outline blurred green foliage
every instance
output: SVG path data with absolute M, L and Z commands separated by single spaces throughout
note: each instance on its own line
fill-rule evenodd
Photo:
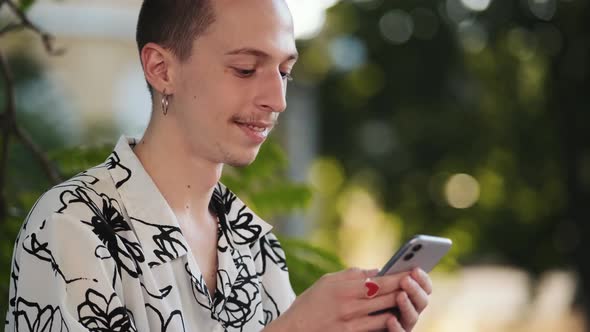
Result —
M 309 287 L 320 277 L 329 272 L 335 272 L 346 268 L 338 256 L 331 252 L 310 244 L 306 241 L 293 238 L 280 237 L 279 239 L 286 254 L 287 262 L 291 284 L 296 294 L 299 294 Z
M 535 2 L 491 1 L 484 11 L 470 10 L 466 5 L 474 1 L 446 0 L 402 0 L 396 1 L 340 1 L 328 10 L 325 27 L 317 37 L 299 43 L 301 56 L 294 74 L 296 81 L 316 86 L 319 98 L 320 152 L 336 161 L 334 168 L 343 170 L 335 180 L 341 182 L 331 191 L 318 218 L 323 247 L 333 250 L 342 249 L 337 230 L 342 227 L 342 214 L 335 203 L 351 184 L 362 183 L 385 210 L 399 216 L 402 239 L 417 233 L 436 234 L 451 237 L 455 242 L 451 255 L 462 264 L 490 262 L 514 265 L 537 273 L 551 268 L 575 266 L 573 258 L 581 240 L 578 222 L 568 216 L 572 199 L 566 184 L 568 178 L 566 148 L 575 150 L 581 162 L 576 166 L 581 174 L 588 174 L 589 141 L 586 136 L 590 119 L 588 95 L 580 87 L 588 87 L 590 48 L 583 31 L 587 31 L 588 3 L 583 1 L 553 1 Z M 476 180 L 478 192 L 476 203 L 460 209 L 449 203 L 449 181 L 454 174 L 467 173 Z M 572 90 L 571 97 L 565 98 L 557 91 Z M 590 182 L 577 183 L 588 193 Z M 577 139 L 565 141 L 569 132 Z M 329 170 L 318 176 L 330 176 L 334 173 Z
M 235 192 L 255 211 L 266 218 L 304 208 L 309 202 L 311 198 L 311 191 L 306 184 L 299 184 L 288 181 L 285 175 L 287 164 L 286 156 L 282 149 L 276 142 L 270 140 L 262 146 L 254 163 L 245 168 L 236 168 L 225 166 L 221 181 Z

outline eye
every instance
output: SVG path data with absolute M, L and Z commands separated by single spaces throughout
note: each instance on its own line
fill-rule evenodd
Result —
M 255 73 L 255 70 L 253 69 L 246 69 L 236 68 L 234 67 L 233 69 L 237 76 L 238 76 L 243 78 L 250 77 Z
M 282 72 L 281 73 L 282 78 L 287 80 L 288 81 L 292 81 L 293 79 L 290 73 Z

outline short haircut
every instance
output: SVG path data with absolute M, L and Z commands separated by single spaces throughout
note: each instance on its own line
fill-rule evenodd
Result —
M 169 50 L 181 61 L 187 60 L 191 54 L 193 42 L 198 36 L 205 32 L 215 19 L 212 0 L 143 0 L 139 15 L 136 32 L 136 40 L 139 53 L 147 43 L 153 42 Z M 147 83 L 151 94 L 153 95 L 153 88 Z

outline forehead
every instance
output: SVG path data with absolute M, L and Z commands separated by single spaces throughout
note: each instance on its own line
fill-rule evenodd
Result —
M 213 43 L 219 51 L 247 47 L 259 49 L 269 54 L 281 56 L 285 53 L 294 53 L 296 48 L 291 14 L 284 0 L 212 0 L 215 14 L 215 21 L 203 36 L 207 41 Z

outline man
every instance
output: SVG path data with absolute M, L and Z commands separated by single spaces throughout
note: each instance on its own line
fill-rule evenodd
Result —
M 290 73 L 297 59 L 291 16 L 284 0 L 144 0 L 138 21 L 137 38 L 141 61 L 152 97 L 152 116 L 144 137 L 139 141 L 122 137 L 107 161 L 51 189 L 40 198 L 24 223 L 15 246 L 6 331 L 364 331 L 386 328 L 390 331 L 410 331 L 426 306 L 431 288 L 429 276 L 420 271 L 372 279 L 377 272 L 352 269 L 325 276 L 296 299 L 290 285 L 284 254 L 269 225 L 259 218 L 219 181 L 224 163 L 243 167 L 254 160 L 261 145 L 286 107 L 285 94 Z M 401 313 L 399 318 L 388 312 L 376 316 L 368 313 L 396 306 Z

